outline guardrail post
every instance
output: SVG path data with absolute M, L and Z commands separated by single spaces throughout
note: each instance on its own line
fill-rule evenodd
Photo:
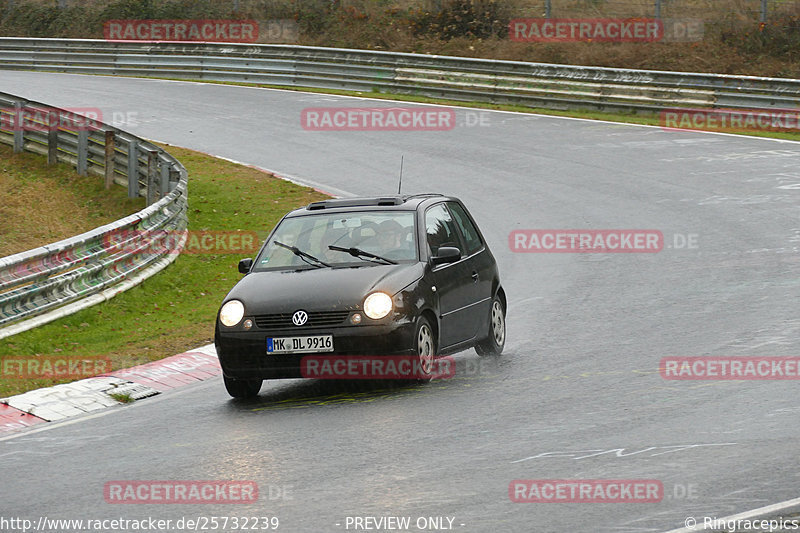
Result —
M 768 8 L 767 4 L 767 0 L 763 0 L 761 1 L 760 22 L 765 23 L 767 22 L 767 12 Z
M 127 163 L 128 185 L 128 198 L 137 198 L 139 194 L 138 167 L 138 143 L 135 139 L 128 142 L 128 158 Z
M 655 0 L 655 13 L 654 17 L 657 19 L 661 19 L 661 14 L 662 0 Z
M 21 102 L 15 102 L 14 107 L 14 118 L 13 145 L 13 149 L 15 153 L 23 152 L 24 146 L 24 104 Z
M 162 198 L 169 193 L 170 179 L 170 166 L 166 161 L 162 161 L 160 172 L 160 194 Z
M 180 170 L 170 168 L 170 188 L 172 188 L 173 184 L 177 185 L 177 183 L 179 183 L 181 177 L 180 174 Z
M 157 196 L 156 186 L 157 180 L 157 174 L 158 152 L 154 150 L 147 151 L 148 157 L 147 174 L 146 205 L 151 205 L 155 200 Z
M 82 176 L 86 176 L 88 173 L 88 131 L 85 129 L 81 129 L 78 133 L 77 156 L 77 173 Z
M 116 158 L 115 143 L 115 132 L 110 130 L 105 132 L 105 155 L 104 159 L 105 181 L 105 189 L 110 189 L 113 184 Z
M 57 164 L 58 160 L 58 136 L 59 132 L 58 127 L 51 124 L 48 131 L 48 149 L 47 164 L 50 166 Z

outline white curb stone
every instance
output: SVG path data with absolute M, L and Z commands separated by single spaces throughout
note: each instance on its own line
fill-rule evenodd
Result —
M 118 377 L 110 376 L 100 376 L 31 391 L 4 399 L 0 399 L 1 403 L 47 421 L 58 421 L 74 416 L 121 404 L 109 395 L 114 394 L 128 395 L 133 401 L 160 394 L 159 390 L 146 385 Z M 193 370 L 194 366 L 179 362 L 165 363 L 162 368 L 154 368 L 134 373 L 145 377 L 149 372 L 155 376 L 163 374 L 168 375 Z M 200 353 L 208 356 L 217 357 L 213 343 L 178 355 L 182 356 L 190 356 L 194 353 Z
M 120 404 L 108 394 L 118 392 L 131 383 L 122 379 L 111 377 L 95 377 L 28 392 L 2 400 L 2 402 L 10 406 L 48 421 L 55 421 L 82 414 L 95 411 Z M 146 395 L 157 394 L 157 391 L 149 390 Z

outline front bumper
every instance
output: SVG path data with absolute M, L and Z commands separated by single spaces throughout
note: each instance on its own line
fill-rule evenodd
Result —
M 361 355 L 381 356 L 386 355 L 413 355 L 415 325 L 413 321 L 405 320 L 401 322 L 396 321 L 385 324 L 292 329 L 242 331 L 228 329 L 217 323 L 215 334 L 215 346 L 224 375 L 230 378 L 243 379 L 274 379 L 303 377 L 301 371 L 301 359 L 306 356 Z M 321 335 L 333 334 L 334 351 L 330 352 L 273 355 L 266 352 L 267 338 Z

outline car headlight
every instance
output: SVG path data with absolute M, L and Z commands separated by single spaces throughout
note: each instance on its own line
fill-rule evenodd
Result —
M 375 292 L 366 297 L 364 304 L 364 312 L 370 319 L 380 319 L 388 315 L 392 309 L 393 305 L 391 297 L 387 294 L 382 292 Z
M 232 327 L 238 324 L 244 316 L 244 306 L 242 302 L 238 300 L 230 300 L 223 305 L 219 314 L 220 322 L 227 327 Z

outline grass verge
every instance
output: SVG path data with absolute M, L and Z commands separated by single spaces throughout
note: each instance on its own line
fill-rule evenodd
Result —
M 0 144 L 0 258 L 61 240 L 90 230 L 98 226 L 112 222 L 142 209 L 145 205 L 145 199 L 128 199 L 125 190 L 119 186 L 105 191 L 103 180 L 94 176 L 81 177 L 69 165 L 63 164 L 48 166 L 44 157 L 30 153 L 14 153 L 11 147 Z
M 75 360 L 108 356 L 114 369 L 124 368 L 164 358 L 212 342 L 215 315 L 222 298 L 239 278 L 236 266 L 240 257 L 232 254 L 198 255 L 182 254 L 170 267 L 136 287 L 107 302 L 43 326 L 0 341 L 0 362 L 11 357 L 34 360 L 53 356 Z M 228 162 L 186 149 L 164 146 L 185 165 L 189 173 L 189 230 L 194 231 L 268 231 L 288 210 L 324 198 L 320 192 L 278 179 L 256 169 Z M 44 378 L 16 378 L 11 367 L 0 370 L 0 398 L 67 381 Z

